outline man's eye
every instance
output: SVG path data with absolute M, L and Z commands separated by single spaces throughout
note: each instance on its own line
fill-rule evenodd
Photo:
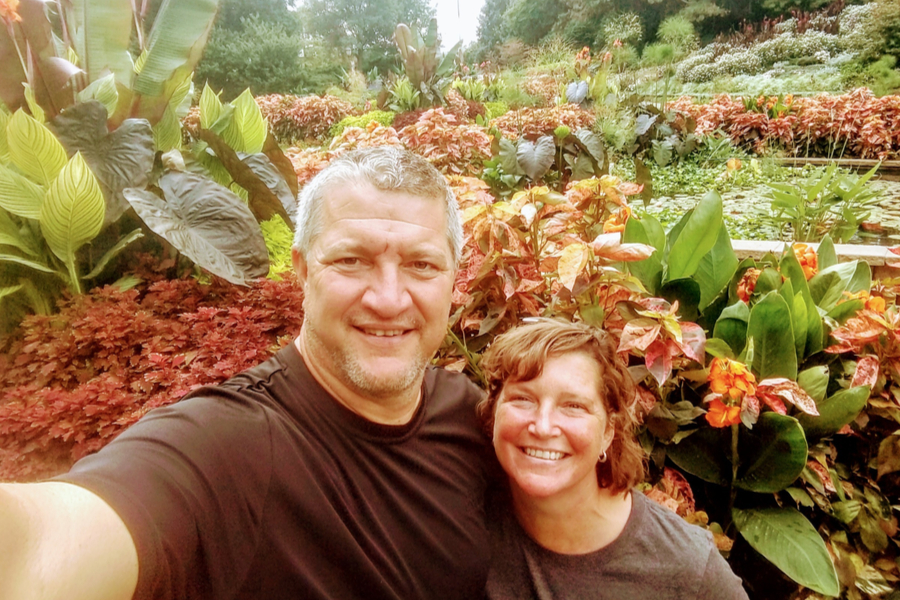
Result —
M 355 266 L 360 263 L 360 259 L 355 257 L 346 257 L 335 260 L 335 264 L 345 266 Z

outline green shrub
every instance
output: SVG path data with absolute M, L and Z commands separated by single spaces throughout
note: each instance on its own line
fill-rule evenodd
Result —
M 497 101 L 495 102 L 488 102 L 484 104 L 486 111 L 487 111 L 486 120 L 489 121 L 504 114 L 510 110 L 509 105 L 501 101 Z
M 673 45 L 668 43 L 655 43 L 644 46 L 641 61 L 644 65 L 651 66 L 656 66 L 672 62 L 675 57 L 675 49 Z
M 659 27 L 657 34 L 657 38 L 662 42 L 671 45 L 677 54 L 683 55 L 697 48 L 699 43 L 698 37 L 693 24 L 685 16 L 675 15 L 664 20 Z
M 605 18 L 595 40 L 596 46 L 612 46 L 617 39 L 622 45 L 637 45 L 642 41 L 644 34 L 642 21 L 636 13 L 630 12 L 622 12 L 618 13 L 614 13 Z
M 283 273 L 288 273 L 293 270 L 291 250 L 293 239 L 293 234 L 281 217 L 277 215 L 270 220 L 261 222 L 260 225 L 269 255 L 269 269 L 268 278 L 281 281 Z
M 397 114 L 389 111 L 374 110 L 358 116 L 349 116 L 336 123 L 330 128 L 329 135 L 332 137 L 338 137 L 347 127 L 356 127 L 365 128 L 370 122 L 374 121 L 386 127 L 391 125 L 396 115 Z
M 195 82 L 207 82 L 215 89 L 223 91 L 222 98 L 226 101 L 232 99 L 249 87 L 255 95 L 264 95 L 273 93 L 320 94 L 329 86 L 339 82 L 341 75 L 340 65 L 327 59 L 327 54 L 319 49 L 305 47 L 309 44 L 295 33 L 288 31 L 283 24 L 263 21 L 254 15 L 244 20 L 244 30 L 240 32 L 221 29 L 215 29 L 195 74 Z M 309 58 L 300 58 L 301 52 L 305 53 Z

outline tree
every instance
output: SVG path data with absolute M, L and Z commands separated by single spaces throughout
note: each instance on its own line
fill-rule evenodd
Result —
M 484 59 L 486 54 L 490 52 L 492 48 L 501 43 L 507 38 L 504 29 L 504 15 L 510 4 L 510 0 L 485 0 L 480 13 L 477 31 L 477 38 L 474 50 L 475 57 L 480 61 Z
M 375 67 L 383 71 L 396 66 L 398 57 L 392 38 L 395 26 L 404 22 L 412 28 L 423 28 L 434 15 L 434 10 L 426 0 L 371 0 L 362 3 L 357 0 L 304 0 L 301 9 L 308 34 L 321 37 L 327 46 L 348 54 L 355 59 L 356 66 L 365 73 Z
M 515 0 L 504 14 L 504 23 L 509 36 L 518 38 L 527 44 L 537 44 L 544 36 L 550 32 L 560 15 L 564 13 L 565 7 L 556 0 Z

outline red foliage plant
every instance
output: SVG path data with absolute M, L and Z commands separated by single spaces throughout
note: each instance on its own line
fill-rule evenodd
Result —
M 554 130 L 561 125 L 568 126 L 572 131 L 582 128 L 591 128 L 595 120 L 594 114 L 575 105 L 567 104 L 548 108 L 527 108 L 508 112 L 501 116 L 493 119 L 491 123 L 499 129 L 506 138 L 515 139 L 522 136 L 532 140 L 544 135 L 553 135 Z
M 110 286 L 67 301 L 57 315 L 28 317 L 13 338 L 3 340 L 0 367 L 0 480 L 31 481 L 66 471 L 75 460 L 96 451 L 153 408 L 171 404 L 198 387 L 222 381 L 265 360 L 298 333 L 302 318 L 301 293 L 294 281 L 260 280 L 247 289 L 216 281 L 204 286 L 193 279 L 159 280 L 139 290 L 120 291 Z
M 289 142 L 299 140 L 321 140 L 333 125 L 354 112 L 353 104 L 333 96 L 308 96 L 300 97 L 289 95 L 272 94 L 255 98 L 263 115 L 271 125 L 273 133 L 280 142 Z
M 746 110 L 742 101 L 724 94 L 717 97 L 707 104 L 694 104 L 690 98 L 683 97 L 669 104 L 668 108 L 689 114 L 696 119 L 698 134 L 710 133 L 718 129 L 725 131 L 737 145 L 744 145 L 758 152 L 764 152 L 774 148 L 782 148 L 795 154 L 831 156 L 849 155 L 865 158 L 887 159 L 900 156 L 900 129 L 894 125 L 900 121 L 900 96 L 885 96 L 877 98 L 865 87 L 846 94 L 840 95 L 820 95 L 815 97 L 794 99 L 791 112 L 773 117 L 767 114 Z

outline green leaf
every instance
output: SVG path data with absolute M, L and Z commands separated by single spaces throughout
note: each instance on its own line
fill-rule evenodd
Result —
M 782 278 L 780 273 L 774 268 L 767 267 L 762 270 L 757 280 L 754 292 L 756 295 L 763 296 L 774 290 L 775 291 L 780 290 L 782 283 Z
M 601 166 L 605 159 L 605 153 L 603 144 L 598 136 L 589 129 L 585 128 L 577 129 L 574 135 L 585 151 Z
M 0 302 L 5 297 L 14 294 L 23 288 L 23 284 L 19 284 L 19 285 L 0 287 Z
M 697 282 L 691 279 L 670 280 L 661 286 L 658 292 L 659 296 L 667 300 L 673 304 L 677 301 L 679 303 L 678 316 L 685 321 L 696 321 L 699 314 L 698 309 L 698 305 L 701 295 L 701 291 Z
M 714 357 L 733 359 L 735 358 L 735 354 L 732 349 L 726 341 L 715 337 L 707 338 L 705 349 L 706 353 Z
M 829 311 L 844 297 L 843 292 L 847 291 L 853 293 L 864 289 L 868 290 L 871 285 L 871 278 L 870 269 L 866 263 L 858 261 L 840 263 L 819 271 L 809 282 L 810 292 L 815 303 L 825 311 Z
M 750 309 L 744 302 L 738 301 L 725 308 L 722 312 L 717 320 L 713 329 L 713 337 L 724 340 L 729 346 L 735 355 L 740 354 L 743 350 L 747 341 L 747 330 L 750 314 Z
M 712 483 L 725 486 L 730 484 L 732 476 L 732 465 L 728 458 L 731 446 L 731 429 L 720 429 L 704 426 L 678 443 L 666 447 L 666 454 L 676 466 L 690 474 Z
M 110 74 L 93 82 L 80 92 L 77 95 L 79 102 L 87 102 L 91 100 L 95 100 L 101 103 L 105 108 L 108 114 L 114 114 L 118 104 L 119 96 L 114 74 Z
M 220 135 L 234 151 L 244 153 L 253 154 L 261 152 L 267 135 L 267 123 L 263 117 L 259 108 L 248 88 L 236 99 L 232 103 L 233 110 L 230 115 L 227 126 L 222 130 Z M 213 131 L 219 128 L 215 126 Z
M 542 136 L 535 142 L 522 138 L 517 143 L 516 159 L 521 168 L 528 177 L 535 181 L 541 179 L 547 172 L 553 164 L 556 152 L 556 148 L 552 136 Z
M 722 221 L 722 199 L 716 192 L 709 192 L 700 201 L 693 211 L 671 248 L 668 257 L 666 280 L 672 280 L 691 277 L 697 269 L 702 259 L 714 246 L 718 237 Z
M 200 266 L 234 284 L 246 285 L 248 279 L 265 276 L 269 269 L 268 254 L 261 231 L 248 207 L 230 191 L 208 179 L 191 173 L 179 172 L 168 172 L 160 178 L 159 185 L 166 199 L 147 191 L 132 189 L 125 190 L 126 197 L 147 226 Z
M 752 367 L 760 380 L 772 377 L 785 377 L 795 381 L 797 374 L 797 360 L 790 311 L 784 299 L 776 292 L 770 292 L 759 301 L 751 310 L 748 324 L 747 337 L 753 341 L 755 351 Z
M 20 109 L 11 118 L 7 130 L 10 155 L 13 164 L 25 175 L 41 185 L 49 185 L 57 176 L 66 164 L 67 160 L 65 149 L 48 128 Z
M 104 107 L 96 101 L 90 101 L 70 107 L 54 119 L 50 125 L 60 141 L 70 154 L 80 153 L 98 180 L 106 202 L 105 225 L 117 221 L 130 207 L 121 192 L 128 187 L 144 188 L 148 184 L 155 157 L 153 134 L 149 122 L 143 119 L 126 119 L 111 133 L 107 126 L 108 115 Z
M 802 359 L 807 346 L 807 342 L 809 319 L 806 302 L 802 293 L 797 293 L 791 300 L 791 311 L 792 327 L 794 335 L 795 349 L 798 359 Z
M 74 3 L 75 17 L 77 34 L 72 36 L 76 41 L 76 52 L 83 61 L 82 65 L 87 74 L 89 81 L 96 82 L 108 73 L 124 85 L 130 85 L 133 71 L 133 64 L 128 51 L 134 22 L 131 6 L 118 0 L 84 0 Z
M 10 262 L 22 265 L 44 273 L 57 273 L 53 269 L 41 263 L 18 256 L 7 254 L 0 254 L 0 262 Z
M 182 136 L 181 125 L 179 120 L 171 106 L 167 106 L 164 111 L 162 117 L 153 127 L 154 144 L 157 151 L 162 152 L 167 152 L 181 146 Z
M 200 126 L 204 129 L 210 129 L 215 122 L 220 118 L 223 108 L 222 102 L 220 100 L 218 94 L 214 93 L 207 83 L 202 91 L 199 103 L 200 111 Z
M 10 160 L 9 150 L 7 138 L 7 127 L 10 120 L 11 116 L 5 109 L 5 106 L 4 109 L 0 109 L 0 166 L 8 164 Z
M 93 239 L 100 231 L 104 222 L 105 204 L 98 182 L 78 152 L 62 170 L 49 187 L 46 199 L 41 209 L 40 219 L 41 229 L 47 244 L 56 256 L 69 266 L 74 265 L 76 251 L 85 243 Z
M 212 27 L 218 6 L 218 0 L 164 0 L 157 14 L 147 45 L 147 54 L 139 73 L 134 79 L 133 89 L 136 93 L 146 96 L 158 96 L 162 94 L 164 86 L 170 79 L 176 78 L 181 81 L 178 71 L 190 73 L 199 60 Z
M 517 150 L 516 143 L 502 136 L 499 142 L 499 157 L 503 171 L 508 174 L 515 175 L 525 175 L 524 171 L 520 167 L 516 156 Z
M 37 220 L 45 197 L 45 191 L 39 186 L 5 166 L 0 165 L 0 207 L 17 216 Z
M 662 263 L 659 257 L 661 253 L 657 252 L 644 260 L 626 263 L 626 269 L 633 275 L 638 278 L 650 294 L 657 295 L 660 286 L 662 274 Z M 639 243 L 651 245 L 646 230 L 646 221 L 631 218 L 626 221 L 623 239 L 623 243 Z
M 0 245 L 12 246 L 20 250 L 33 257 L 39 256 L 39 250 L 33 241 L 24 236 L 20 230 L 18 225 L 11 219 L 6 211 L 0 209 Z
M 735 526 L 747 542 L 756 550 L 797 583 L 827 596 L 837 597 L 841 591 L 834 565 L 822 538 L 808 520 L 796 508 L 782 508 L 763 508 L 744 510 L 735 507 L 732 511 Z
M 859 386 L 840 391 L 818 403 L 819 416 L 800 414 L 797 418 L 809 437 L 822 437 L 836 432 L 853 421 L 866 405 L 870 394 L 870 388 L 866 386 Z
M 774 493 L 787 487 L 796 480 L 806 465 L 808 449 L 804 431 L 796 419 L 772 412 L 763 412 L 751 431 L 741 428 L 739 440 L 739 451 L 740 462 L 735 487 L 761 493 Z
M 826 269 L 834 265 L 838 264 L 838 261 L 834 244 L 830 236 L 826 235 L 819 244 L 817 251 L 817 262 L 819 271 Z
M 722 223 L 716 242 L 710 252 L 703 256 L 693 277 L 700 287 L 700 294 L 699 310 L 703 311 L 730 282 L 736 271 L 739 262 L 732 246 L 725 224 Z
M 139 228 L 120 238 L 117 243 L 105 253 L 95 265 L 91 272 L 84 276 L 83 279 L 92 279 L 100 275 L 107 264 L 127 246 L 138 239 L 143 238 L 143 233 Z
M 829 381 L 829 371 L 827 366 L 822 365 L 809 368 L 802 371 L 798 374 L 797 382 L 800 387 L 815 400 L 817 404 L 825 398 Z

